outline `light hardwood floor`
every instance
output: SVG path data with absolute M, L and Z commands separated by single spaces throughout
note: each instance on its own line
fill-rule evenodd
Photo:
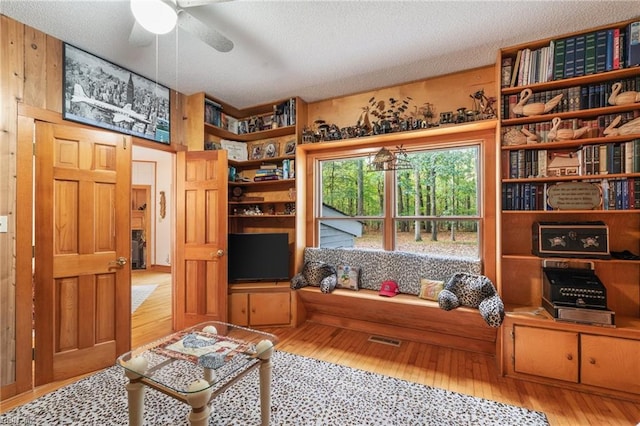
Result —
M 410 381 L 544 412 L 552 425 L 619 425 L 632 426 L 640 423 L 640 406 L 631 402 L 507 378 L 499 376 L 495 358 L 490 356 L 412 342 L 404 341 L 397 347 L 368 341 L 368 334 L 311 323 L 307 323 L 298 328 L 277 327 L 263 329 L 279 336 L 279 350 L 391 376 Z M 152 272 L 134 273 L 133 285 L 159 283 L 158 287 L 132 316 L 132 345 L 137 346 L 154 340 L 171 332 L 171 288 L 170 275 Z M 44 386 L 28 393 L 3 402 L 2 412 L 27 402 L 70 382 L 66 381 Z

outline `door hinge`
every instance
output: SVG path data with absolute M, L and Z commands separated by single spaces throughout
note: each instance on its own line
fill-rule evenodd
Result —
M 513 330 L 510 330 L 510 336 L 512 340 L 515 340 L 515 330 L 511 329 Z
M 32 349 L 32 360 L 35 361 L 36 357 L 36 351 L 35 347 L 33 348 Z
M 127 148 L 127 141 L 126 137 L 123 137 L 123 149 L 126 150 Z

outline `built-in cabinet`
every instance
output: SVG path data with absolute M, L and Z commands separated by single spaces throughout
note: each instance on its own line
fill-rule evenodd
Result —
M 286 325 L 290 324 L 291 320 L 291 292 L 287 282 L 265 282 L 263 283 L 253 283 L 232 285 L 229 296 L 229 319 L 231 323 L 244 326 L 263 326 Z
M 532 254 L 532 225 L 537 222 L 602 222 L 609 228 L 609 250 L 616 252 L 640 253 L 640 212 L 633 200 L 640 182 L 638 163 L 640 127 L 632 123 L 640 117 L 640 103 L 619 98 L 620 93 L 640 90 L 640 75 L 637 68 L 612 67 L 596 72 L 577 71 L 566 64 L 561 68 L 542 53 L 534 53 L 529 57 L 545 57 L 551 68 L 535 68 L 537 75 L 524 80 L 506 78 L 501 89 L 501 146 L 499 152 L 501 198 L 498 228 L 498 253 L 499 287 L 508 312 L 503 328 L 501 349 L 504 373 L 517 377 L 559 384 L 573 383 L 576 387 L 637 398 L 640 394 L 637 355 L 640 348 L 640 260 L 589 259 L 607 290 L 607 305 L 615 314 L 615 327 L 559 322 L 540 307 L 543 289 L 542 258 Z M 550 46 L 557 51 L 568 43 L 590 43 L 602 34 L 624 32 L 630 22 L 620 23 L 501 49 L 496 65 L 501 73 L 511 64 L 511 76 L 527 51 L 543 51 Z M 619 83 L 622 87 L 617 100 L 609 100 Z
M 296 217 L 295 146 L 299 143 L 302 132 L 302 121 L 306 114 L 306 105 L 299 97 L 240 110 L 201 93 L 188 96 L 186 101 L 188 142 L 189 150 L 203 150 L 219 146 L 221 140 L 228 140 L 247 144 L 247 160 L 229 159 L 226 166 L 229 170 L 227 219 L 229 233 L 285 233 L 289 235 L 290 259 L 290 277 L 295 273 L 294 256 Z M 228 284 L 228 305 L 229 321 L 240 325 L 255 326 L 292 325 L 291 291 L 287 282 L 248 282 Z M 276 176 L 273 178 L 253 179 L 265 175 Z M 212 119 L 212 108 L 214 113 L 224 115 Z M 264 122 L 272 123 L 265 127 Z

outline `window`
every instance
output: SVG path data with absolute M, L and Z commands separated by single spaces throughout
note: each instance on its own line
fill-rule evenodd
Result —
M 367 170 L 369 156 L 357 156 L 341 158 L 320 159 L 318 163 L 318 179 L 319 208 L 316 214 L 320 247 L 353 247 L 448 255 L 479 259 L 481 215 L 479 192 L 479 171 L 480 145 L 474 144 L 462 146 L 433 148 L 408 151 L 408 158 L 414 168 L 385 172 L 371 172 Z

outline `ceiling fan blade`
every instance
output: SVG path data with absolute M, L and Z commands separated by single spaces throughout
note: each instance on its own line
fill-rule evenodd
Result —
M 143 47 L 151 45 L 154 40 L 156 36 L 142 27 L 135 19 L 129 38 L 129 41 L 131 45 L 139 47 Z
M 233 0 L 177 0 L 177 4 L 179 8 L 186 8 L 206 5 L 223 2 L 232 1 Z
M 220 52 L 228 52 L 232 50 L 234 46 L 233 42 L 217 31 L 191 15 L 187 12 L 181 11 L 178 17 L 178 25 L 186 31 L 192 34 L 200 39 L 204 42 Z

